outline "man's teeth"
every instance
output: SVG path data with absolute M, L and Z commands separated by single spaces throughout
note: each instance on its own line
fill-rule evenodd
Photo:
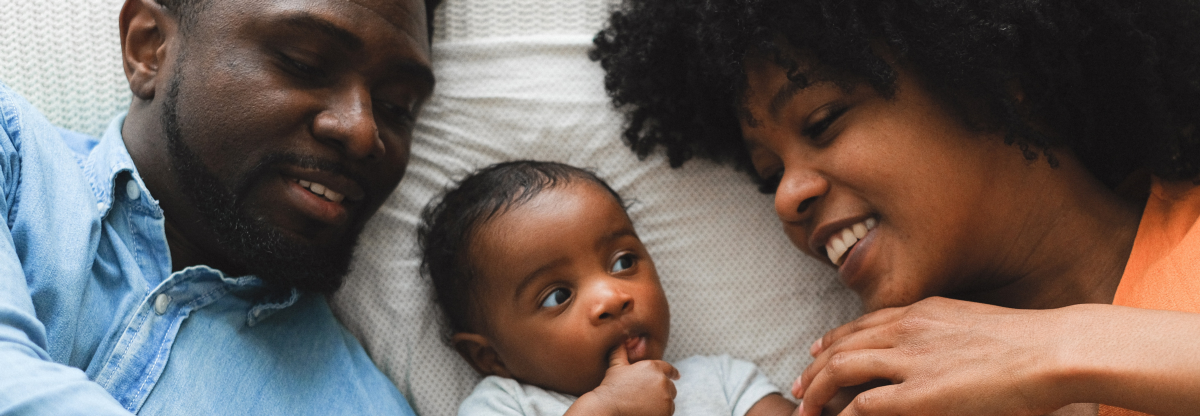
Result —
M 297 180 L 298 184 L 314 193 L 314 194 L 319 195 L 333 202 L 340 202 L 344 199 L 344 195 L 331 190 L 324 185 L 303 180 Z
M 837 266 L 840 266 L 843 260 L 843 255 L 871 230 L 877 225 L 877 220 L 873 218 L 869 218 L 846 228 L 832 235 L 826 245 L 827 254 L 832 263 Z

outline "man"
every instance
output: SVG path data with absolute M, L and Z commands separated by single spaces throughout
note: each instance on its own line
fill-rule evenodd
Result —
M 324 296 L 338 288 L 359 231 L 401 179 L 406 166 L 414 117 L 432 90 L 427 22 L 435 0 L 127 0 L 119 17 L 123 62 L 134 98 L 127 114 L 117 117 L 100 140 L 53 128 L 22 99 L 0 84 L 0 212 L 8 227 L 0 227 L 0 414 L 412 414 L 402 395 L 373 365 L 357 341 L 333 318 Z

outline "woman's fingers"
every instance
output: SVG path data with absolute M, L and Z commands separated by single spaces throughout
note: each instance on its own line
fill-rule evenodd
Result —
M 855 320 L 829 331 L 821 338 L 814 342 L 810 349 L 810 354 L 815 357 L 825 350 L 825 348 L 832 345 L 847 335 L 894 321 L 903 314 L 906 308 L 902 307 L 900 308 L 887 308 L 864 315 Z
M 941 298 L 930 298 L 903 308 L 879 311 L 831 332 L 823 341 L 818 356 L 801 376 L 800 385 L 792 394 L 803 398 L 802 415 L 815 416 L 843 388 L 881 379 L 891 380 L 895 385 L 874 388 L 858 394 L 842 414 L 861 415 L 881 414 L 896 415 L 1026 415 L 1043 414 L 1062 404 L 1047 403 L 1041 390 L 1055 385 L 1047 382 L 1047 344 L 1054 344 L 1061 330 L 1054 311 L 1020 311 Z
M 819 416 L 823 407 L 836 396 L 841 388 L 861 385 L 872 381 L 884 379 L 893 382 L 901 382 L 901 366 L 903 365 L 891 350 L 879 349 L 866 349 L 841 352 L 832 355 L 820 372 L 816 373 L 804 394 L 796 397 L 802 397 L 803 416 Z
M 824 368 L 831 357 L 841 351 L 876 349 L 886 349 L 894 346 L 891 324 L 896 321 L 902 316 L 904 308 L 895 308 L 882 310 L 865 316 L 832 331 L 821 341 L 824 346 L 814 360 L 794 382 L 791 390 L 794 397 L 800 397 L 806 395 L 805 390 L 814 377 Z
M 901 386 L 895 385 L 885 385 L 868 390 L 858 394 L 839 414 L 839 416 L 871 416 L 883 414 L 904 414 L 903 412 L 898 413 L 895 403 L 902 399 L 902 394 L 898 392 Z M 890 404 L 885 410 L 883 405 Z

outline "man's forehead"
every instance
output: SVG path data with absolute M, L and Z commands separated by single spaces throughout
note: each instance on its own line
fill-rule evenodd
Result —
M 271 14 L 295 14 L 300 12 L 324 15 L 329 18 L 336 18 L 343 15 L 347 17 L 366 13 L 377 16 L 402 32 L 425 39 L 427 35 L 427 28 L 425 4 L 424 0 L 208 0 L 209 2 L 222 3 L 225 9 L 238 14 L 249 12 L 253 14 L 257 12 Z
M 426 26 L 431 23 L 426 21 L 425 1 L 421 0 L 339 0 L 350 2 L 373 11 L 398 28 L 412 30 L 418 33 L 427 33 Z

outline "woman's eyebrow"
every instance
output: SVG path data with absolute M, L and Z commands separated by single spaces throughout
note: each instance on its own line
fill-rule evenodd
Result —
M 804 86 L 797 82 L 787 81 L 784 85 L 779 88 L 773 96 L 768 105 L 768 110 L 769 114 L 773 119 L 777 119 L 780 112 L 792 99 Z

